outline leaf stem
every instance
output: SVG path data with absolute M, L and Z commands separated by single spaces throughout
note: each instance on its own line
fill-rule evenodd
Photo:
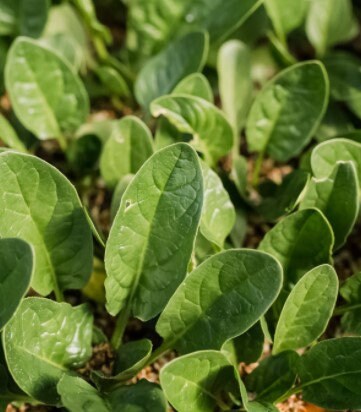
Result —
M 255 163 L 253 172 L 252 183 L 255 188 L 257 187 L 259 183 L 259 179 L 261 168 L 264 158 L 264 151 L 263 151 L 261 152 L 260 152 L 257 158 Z
M 149 359 L 147 363 L 149 365 L 153 363 L 159 359 L 162 356 L 168 352 L 172 349 L 172 342 L 163 342 L 152 354 Z
M 128 304 L 119 314 L 117 318 L 115 328 L 111 339 L 111 343 L 113 347 L 113 348 L 117 350 L 121 346 L 124 332 L 126 328 L 130 314 L 130 308 Z
M 285 401 L 290 397 L 293 395 L 300 393 L 302 390 L 302 385 L 298 386 L 297 386 L 293 388 L 292 388 L 279 398 L 273 403 L 276 404 L 281 403 Z
M 351 311 L 356 310 L 361 308 L 361 304 L 355 304 L 353 305 L 344 305 L 337 308 L 335 308 L 335 309 L 332 316 L 338 316 L 343 314 L 349 311 Z
M 55 282 L 54 285 L 54 291 L 55 297 L 57 302 L 64 302 L 64 295 L 62 291 L 61 291 L 57 282 Z
M 64 153 L 67 150 L 68 144 L 66 139 L 64 135 L 60 134 L 59 135 L 57 138 L 57 139 L 62 150 Z

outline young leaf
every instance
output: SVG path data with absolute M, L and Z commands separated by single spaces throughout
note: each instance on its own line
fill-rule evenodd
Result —
M 26 241 L 33 246 L 35 257 L 34 276 L 32 280 L 32 286 L 39 294 L 48 295 L 53 290 L 58 294 L 60 290 L 80 288 L 85 285 L 91 273 L 93 244 L 91 230 L 88 224 L 85 214 L 75 189 L 67 179 L 55 168 L 41 159 L 29 155 L 12 152 L 5 152 L 0 155 L 0 174 L 2 181 L 0 189 L 0 237 L 18 237 Z
M 303 209 L 286 217 L 275 225 L 265 236 L 260 244 L 259 249 L 272 255 L 279 260 L 283 267 L 285 278 L 285 287 L 288 288 L 289 284 L 294 284 L 308 271 L 318 265 L 330 262 L 333 243 L 333 234 L 330 226 L 323 214 L 316 209 Z
M 131 182 L 134 176 L 133 174 L 127 174 L 119 181 L 114 190 L 111 203 L 111 208 L 110 212 L 111 216 L 111 220 L 113 221 L 119 208 L 121 201 L 123 195 L 130 182 Z
M 135 86 L 135 95 L 139 103 L 146 109 L 148 109 L 150 102 L 160 96 L 170 93 L 180 80 L 192 73 L 201 71 L 205 63 L 208 53 L 208 35 L 204 32 L 192 32 L 178 39 L 171 43 L 157 55 L 148 61 L 139 74 Z
M 212 166 L 221 157 L 225 155 L 231 150 L 233 142 L 233 133 L 232 128 L 221 111 L 212 104 L 203 99 L 197 97 L 186 95 L 177 95 L 174 94 L 158 98 L 151 103 L 151 112 L 154 117 L 164 116 L 181 132 L 193 135 L 192 143 L 195 149 L 203 153 L 207 162 Z
M 239 383 L 242 400 L 243 405 L 244 409 L 248 412 L 278 412 L 279 410 L 277 407 L 270 403 L 264 402 L 253 401 L 249 401 L 249 399 L 247 391 L 245 386 L 242 380 L 238 379 Z
M 349 303 L 361 303 L 361 272 L 359 272 L 355 274 L 346 279 L 346 280 L 342 285 L 340 288 L 340 293 L 343 298 Z
M 199 73 L 193 73 L 185 78 L 179 82 L 172 92 L 174 94 L 185 94 L 194 96 L 199 97 L 212 103 L 214 99 L 212 90 L 210 85 L 207 79 L 203 74 Z
M 217 64 L 217 68 L 219 80 L 219 91 L 223 109 L 228 119 L 234 130 L 235 136 L 235 140 L 234 144 L 238 154 L 239 138 L 238 136 L 240 131 L 244 126 L 251 101 L 252 95 L 251 62 L 250 51 L 248 47 L 243 43 L 237 40 L 230 40 L 222 45 L 218 53 Z
M 89 105 L 87 93 L 81 81 L 66 62 L 61 59 L 57 54 L 35 42 L 26 38 L 19 37 L 14 42 L 9 52 L 5 69 L 5 83 L 15 112 L 22 124 L 40 139 L 61 138 L 64 133 L 72 132 L 84 122 L 89 112 Z
M 343 409 L 357 410 L 361 408 L 361 338 L 355 337 L 342 337 L 344 338 L 332 339 L 320 342 L 304 355 L 300 359 L 298 366 L 298 372 L 301 382 L 301 387 L 303 387 L 302 396 L 305 401 L 312 403 L 326 409 L 345 410 Z
M 280 161 L 286 161 L 299 154 L 308 143 L 317 129 L 327 107 L 329 90 L 328 80 L 326 71 L 321 63 L 315 60 L 296 64 L 284 70 L 268 83 L 258 95 L 252 106 L 247 120 L 246 133 L 249 150 L 268 154 L 274 159 Z
M 277 355 L 268 357 L 261 361 L 258 367 L 250 374 L 245 377 L 245 384 L 249 392 L 253 392 L 256 393 L 256 399 L 269 402 L 273 402 L 286 393 L 294 384 L 296 377 L 296 372 L 294 366 L 298 360 L 298 356 L 296 352 L 290 351 L 286 351 Z
M 147 320 L 157 315 L 164 307 L 166 303 L 186 274 L 200 217 L 203 198 L 203 179 L 198 157 L 194 150 L 187 144 L 180 143 L 168 147 L 154 154 L 143 166 L 131 182 L 122 197 L 121 204 L 111 229 L 105 252 L 105 264 L 108 277 L 105 282 L 108 311 L 114 316 L 122 309 L 143 320 Z
M 335 166 L 330 176 L 326 178 L 320 179 L 313 178 L 309 183 L 305 194 L 300 204 L 301 209 L 314 207 L 322 211 L 332 227 L 335 238 L 334 248 L 336 249 L 344 244 L 356 221 L 359 210 L 359 183 L 355 167 L 352 162 L 338 162 Z
M 12 317 L 29 287 L 33 271 L 33 253 L 31 247 L 25 242 L 19 239 L 13 238 L 4 238 L 0 240 L 0 290 L 1 294 L 0 305 L 0 331 Z
M 230 393 L 237 397 L 239 392 L 238 385 L 237 372 L 235 368 L 226 358 L 221 352 L 209 350 L 196 352 L 176 359 L 168 363 L 161 369 L 160 376 L 160 383 L 167 399 L 178 412 L 213 412 L 221 402 L 224 404 L 224 397 Z
M 27 152 L 27 150 L 25 146 L 18 136 L 17 134 L 11 125 L 5 117 L 0 113 L 0 138 L 8 147 L 16 150 L 22 152 Z
M 164 396 L 158 385 L 147 381 L 143 379 L 132 385 L 121 386 L 109 393 L 104 394 L 99 392 L 92 386 L 80 377 L 64 375 L 56 386 L 61 397 L 62 404 L 71 412 L 107 412 L 124 411 L 167 412 L 167 405 Z
M 358 31 L 357 21 L 352 12 L 352 2 L 349 0 L 336 1 L 332 0 L 315 0 L 310 2 L 309 11 L 306 24 L 306 32 L 309 40 L 316 50 L 317 54 L 321 57 L 331 47 L 337 44 L 348 41 L 357 35 Z
M 266 312 L 278 295 L 282 284 L 282 271 L 278 262 L 269 255 L 259 251 L 236 249 L 220 253 L 209 258 L 189 274 L 171 298 L 160 316 L 155 329 L 163 338 L 166 346 L 174 348 L 181 353 L 187 353 L 202 349 L 220 349 L 226 341 L 240 335 L 249 329 Z
M 325 330 L 333 312 L 338 293 L 338 281 L 337 274 L 331 266 L 327 265 L 321 265 L 311 270 L 301 278 L 290 293 L 282 310 L 276 329 L 274 340 L 273 353 L 275 354 L 287 350 L 294 350 L 302 348 L 309 345 L 317 339 Z
M 74 369 L 83 365 L 91 355 L 92 317 L 86 306 L 82 305 L 74 308 L 65 303 L 58 303 L 42 298 L 28 298 L 23 300 L 15 315 L 4 328 L 3 337 L 4 350 L 8 366 L 14 379 L 21 389 L 36 400 L 53 405 L 59 405 L 60 399 L 56 390 L 57 383 L 64 374 L 71 374 L 70 369 Z
M 136 173 L 143 164 L 153 153 L 153 144 L 151 132 L 145 124 L 139 119 L 134 116 L 125 116 L 113 126 L 112 133 L 106 142 L 103 149 L 100 160 L 100 171 L 107 185 L 112 188 L 126 175 Z
M 223 248 L 224 242 L 234 226 L 235 220 L 235 210 L 228 193 L 224 188 L 221 180 L 216 173 L 203 162 L 202 163 L 202 168 L 204 183 L 204 200 L 201 221 L 200 229 L 204 237 L 218 246 L 218 247 Z

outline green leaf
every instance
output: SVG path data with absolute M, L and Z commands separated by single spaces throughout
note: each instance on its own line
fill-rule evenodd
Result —
M 353 410 L 357 410 L 361 408 L 361 338 L 355 337 L 345 337 L 341 338 L 327 340 L 319 343 L 299 359 L 298 372 L 303 389 L 302 394 L 304 400 L 324 408 L 342 410 L 346 409 Z
M 316 133 L 315 137 L 318 142 L 322 142 L 328 140 L 337 136 L 343 136 L 353 131 L 354 127 L 349 116 L 344 108 L 339 104 L 335 102 L 330 101 L 327 110 L 323 119 Z M 330 79 L 330 91 L 332 97 L 332 78 L 330 72 L 328 72 Z
M 59 405 L 60 399 L 56 390 L 57 383 L 64 374 L 71 374 L 70 370 L 81 366 L 91 357 L 92 316 L 85 305 L 73 307 L 65 303 L 58 303 L 42 298 L 28 298 L 23 300 L 15 315 L 4 328 L 3 337 L 4 350 L 8 366 L 13 377 L 21 389 L 36 400 L 53 405 Z
M 17 150 L 21 152 L 27 152 L 27 150 L 25 146 L 18 136 L 17 134 L 11 125 L 5 117 L 0 113 L 0 139 L 10 148 Z
M 138 102 L 144 107 L 148 109 L 150 102 L 160 96 L 170 93 L 173 89 L 183 78 L 192 73 L 201 71 L 205 63 L 208 52 L 208 35 L 204 32 L 192 32 L 178 39 L 171 43 L 157 55 L 148 61 L 137 77 L 134 91 Z
M 75 189 L 67 179 L 54 167 L 42 160 L 33 156 L 8 151 L 0 154 L 0 175 L 2 179 L 2 184 L 0 188 L 0 237 L 17 237 L 23 239 L 33 246 L 35 257 L 34 275 L 31 286 L 40 294 L 47 295 L 53 290 L 59 294 L 59 290 L 70 289 L 78 289 L 85 285 L 91 273 L 93 244 L 91 230 L 88 224 L 85 214 Z
M 239 148 L 239 132 L 244 126 L 249 109 L 252 97 L 253 86 L 251 76 L 251 58 L 249 48 L 243 43 L 237 40 L 229 40 L 223 44 L 218 53 L 217 62 L 217 68 L 219 80 L 219 91 L 222 104 L 222 108 L 234 130 L 235 136 L 235 141 L 234 143 L 238 154 Z
M 236 249 L 220 253 L 209 258 L 188 275 L 171 298 L 160 316 L 155 329 L 163 338 L 166 346 L 174 348 L 181 353 L 186 353 L 202 349 L 220 349 L 226 341 L 240 335 L 249 329 L 268 309 L 276 298 L 280 290 L 282 282 L 282 271 L 278 262 L 269 255 L 259 251 Z
M 222 182 L 216 173 L 203 162 L 201 162 L 204 182 L 204 197 L 200 229 L 204 237 L 218 246 L 218 247 L 223 248 L 224 242 L 234 226 L 236 216 L 235 215 L 235 210 L 228 193 L 223 186 Z
M 354 165 L 356 169 L 359 184 L 361 184 L 361 144 L 348 139 L 341 138 L 337 138 L 319 144 L 313 149 L 311 157 L 311 165 L 313 173 L 317 179 L 328 178 L 332 173 L 336 164 L 339 162 L 347 162 L 351 161 Z
M 196 150 L 203 153 L 207 162 L 212 165 L 221 157 L 225 155 L 231 150 L 233 142 L 233 133 L 232 128 L 221 111 L 212 104 L 203 99 L 194 96 L 173 94 L 158 98 L 151 103 L 151 112 L 154 117 L 164 116 L 181 132 L 193 135 L 192 143 Z
M 349 303 L 361 303 L 361 272 L 359 272 L 355 274 L 346 279 L 345 281 L 340 288 L 340 293 L 343 298 Z
M 114 412 L 118 411 L 131 412 L 166 412 L 167 408 L 166 401 L 163 394 L 158 385 L 144 380 L 142 380 L 133 385 L 122 386 L 109 393 L 105 394 L 99 392 L 92 386 L 80 377 L 64 375 L 57 385 L 58 391 L 61 397 L 62 403 L 70 412 Z
M 15 112 L 22 124 L 40 139 L 61 138 L 63 134 L 74 132 L 85 120 L 89 111 L 89 103 L 86 91 L 81 81 L 66 62 L 49 49 L 42 46 L 34 41 L 21 37 L 16 39 L 9 51 L 5 71 L 5 83 Z
M 109 138 L 106 142 L 103 149 L 100 160 L 100 171 L 108 187 L 114 188 L 119 181 L 127 174 L 135 174 L 143 164 L 153 153 L 153 144 L 151 132 L 145 124 L 138 118 L 134 116 L 125 116 L 113 126 L 112 132 Z
M 352 2 L 349 0 L 338 1 L 330 0 L 315 0 L 310 2 L 309 11 L 306 24 L 306 32 L 309 40 L 316 50 L 317 54 L 322 57 L 328 49 L 337 44 L 347 42 L 357 35 L 359 31 L 357 21 L 353 14 L 352 7 Z
M 200 217 L 203 198 L 203 179 L 198 157 L 194 150 L 187 144 L 180 143 L 168 147 L 154 154 L 143 166 L 131 182 L 122 197 L 121 204 L 111 229 L 105 252 L 105 263 L 108 276 L 105 283 L 107 299 L 107 309 L 113 316 L 122 309 L 143 320 L 151 319 L 161 311 L 177 287 L 185 277 Z
M 247 122 L 246 134 L 249 150 L 269 154 L 273 159 L 284 162 L 299 154 L 303 148 L 307 145 L 318 127 L 327 107 L 329 90 L 328 80 L 326 71 L 321 63 L 317 61 L 309 61 L 296 64 L 282 71 L 261 90 L 251 108 Z
M 287 288 L 289 283 L 294 284 L 307 272 L 316 266 L 325 263 L 329 263 L 331 259 L 331 253 L 333 245 L 333 234 L 330 226 L 323 214 L 316 209 L 303 209 L 286 217 L 276 224 L 265 236 L 260 244 L 259 249 L 272 255 L 279 260 L 283 267 L 285 278 L 285 287 Z
M 76 174 L 81 176 L 86 174 L 92 171 L 97 168 L 99 159 L 100 153 L 102 149 L 102 143 L 100 139 L 94 134 L 85 134 L 77 137 L 70 141 L 70 143 L 66 151 L 67 160 L 71 168 Z
M 137 341 L 132 341 L 125 344 L 121 345 L 116 354 L 115 362 L 113 370 L 113 375 L 109 377 L 97 371 L 92 371 L 91 377 L 99 389 L 107 390 L 113 386 L 126 381 L 134 377 L 146 364 L 152 352 L 152 342 L 148 339 L 142 339 Z
M 212 90 L 210 85 L 207 79 L 203 74 L 199 73 L 193 73 L 188 76 L 179 82 L 173 90 L 172 93 L 177 94 L 186 94 L 194 96 L 199 97 L 212 103 L 214 99 Z
M 321 336 L 325 331 L 333 312 L 338 294 L 338 281 L 337 274 L 331 266 L 327 265 L 321 265 L 311 270 L 301 278 L 290 293 L 282 310 L 276 329 L 274 340 L 273 353 L 275 354 L 287 350 L 296 350 L 308 346 Z
M 335 238 L 334 248 L 336 249 L 340 247 L 344 244 L 354 225 L 358 216 L 359 210 L 359 183 L 355 167 L 352 162 L 338 162 L 329 177 L 320 179 L 313 178 L 309 183 L 305 194 L 300 204 L 301 209 L 314 207 L 322 211 L 332 227 Z
M 240 390 L 242 399 L 243 406 L 247 412 L 279 412 L 278 408 L 271 404 L 270 403 L 254 401 L 249 401 L 249 399 L 247 391 L 245 386 L 241 379 L 238 379 L 239 381 Z
M 4 326 L 10 320 L 29 288 L 33 270 L 33 253 L 31 247 L 25 242 L 19 239 L 11 238 L 0 239 L 0 265 L 1 269 L 0 274 L 0 331 Z
M 261 361 L 259 365 L 251 374 L 246 376 L 245 380 L 245 384 L 249 392 L 253 392 L 256 393 L 256 399 L 270 402 L 274 402 L 288 391 L 294 384 L 296 377 L 296 372 L 294 366 L 299 358 L 296 352 L 290 351 L 286 351 L 277 355 L 268 357 Z
M 161 369 L 160 376 L 160 383 L 167 399 L 178 412 L 213 412 L 230 392 L 237 397 L 239 391 L 235 367 L 229 363 L 225 356 L 219 351 L 201 351 L 177 358 L 167 364 Z
M 111 216 L 111 220 L 113 221 L 119 208 L 121 201 L 123 195 L 130 182 L 131 182 L 134 176 L 133 174 L 127 174 L 120 180 L 114 190 L 111 203 L 111 211 L 110 209 Z

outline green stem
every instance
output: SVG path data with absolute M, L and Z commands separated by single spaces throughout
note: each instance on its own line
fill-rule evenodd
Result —
M 98 35 L 94 35 L 93 38 L 93 40 L 94 46 L 99 58 L 103 61 L 104 61 L 108 60 L 109 56 L 108 50 L 107 49 L 105 45 L 103 40 Z
M 337 308 L 335 308 L 335 309 L 332 316 L 338 316 L 343 314 L 349 311 L 351 311 L 356 310 L 361 308 L 361 304 L 355 304 L 353 305 L 344 305 Z
M 253 174 L 252 183 L 255 188 L 258 186 L 259 182 L 259 178 L 262 165 L 264 158 L 264 152 L 260 152 L 255 163 L 254 168 Z
M 124 332 L 126 328 L 130 314 L 130 308 L 128 308 L 128 304 L 120 313 L 116 321 L 116 325 L 111 339 L 111 343 L 113 347 L 113 348 L 117 350 L 121 346 Z
M 300 393 L 302 390 L 302 386 L 300 385 L 301 386 L 297 386 L 293 388 L 292 388 L 288 391 L 282 396 L 275 401 L 274 404 L 276 404 L 281 403 L 285 401 L 290 397 L 293 395 Z
M 68 144 L 66 139 L 64 135 L 60 134 L 57 139 L 62 150 L 64 153 L 67 150 Z
M 54 291 L 55 297 L 57 302 L 64 302 L 64 295 L 62 291 L 61 291 L 57 282 L 55 282 L 54 287 Z
M 155 350 L 150 357 L 147 363 L 149 365 L 150 365 L 156 361 L 162 356 L 168 352 L 172 349 L 172 344 L 171 344 L 168 342 L 163 342 L 162 345 Z

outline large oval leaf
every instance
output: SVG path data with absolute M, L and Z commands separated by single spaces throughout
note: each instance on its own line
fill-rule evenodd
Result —
M 326 340 L 314 346 L 311 350 L 301 357 L 298 367 L 298 372 L 303 388 L 302 395 L 304 400 L 319 406 L 323 408 L 341 410 L 347 409 L 352 410 L 359 410 L 361 407 L 361 338 L 357 337 L 345 337 L 343 338 Z
M 317 339 L 325 330 L 333 312 L 338 293 L 338 281 L 337 274 L 331 266 L 327 265 L 322 265 L 313 269 L 303 276 L 295 286 L 288 297 L 282 310 L 277 326 L 274 339 L 273 353 L 277 353 L 286 350 L 294 350 L 305 347 Z
M 329 90 L 328 80 L 326 71 L 321 63 L 316 61 L 309 61 L 294 65 L 283 71 L 268 83 L 258 95 L 251 108 L 247 123 L 246 135 L 248 144 L 251 151 L 266 153 L 276 160 L 286 161 L 300 153 L 310 140 L 318 127 L 327 107 Z
M 151 101 L 162 95 L 170 93 L 179 81 L 188 75 L 195 72 L 201 71 L 205 63 L 208 52 L 208 35 L 204 32 L 192 32 L 178 39 L 171 43 L 155 57 L 149 60 L 139 74 L 135 86 L 135 95 L 139 103 L 147 109 Z
M 91 231 L 77 193 L 73 186 L 57 169 L 40 159 L 29 155 L 12 152 L 5 152 L 0 155 L 0 174 L 2 181 L 0 188 L 0 237 L 18 237 L 33 245 L 35 256 L 35 265 L 32 286 L 39 294 L 46 295 L 52 291 L 59 292 L 59 290 L 80 288 L 85 285 L 91 273 L 93 244 Z
M 166 303 L 186 274 L 200 217 L 203 199 L 203 185 L 202 174 L 197 154 L 188 144 L 179 143 L 168 147 L 154 154 L 143 166 L 131 182 L 124 193 L 106 245 L 105 258 L 107 277 L 105 284 L 108 310 L 113 316 L 123 308 L 142 320 L 147 320 L 157 315 L 164 307 Z
M 23 300 L 15 315 L 4 328 L 3 337 L 4 350 L 8 366 L 14 379 L 21 389 L 36 400 L 53 405 L 59 404 L 60 398 L 56 389 L 57 383 L 64 374 L 70 373 L 70 369 L 75 369 L 84 364 L 91 355 L 92 321 L 92 316 L 85 306 L 72 307 L 65 303 L 58 303 L 42 298 L 28 298 Z
M 161 369 L 160 378 L 161 385 L 168 400 L 178 412 L 213 412 L 221 402 L 224 407 L 224 394 L 231 393 L 236 396 L 239 394 L 237 372 L 235 368 L 220 351 L 200 351 L 178 358 L 167 364 Z
M 11 48 L 7 60 L 5 71 L 6 86 L 15 112 L 22 124 L 40 139 L 61 138 L 64 133 L 72 132 L 84 122 L 89 112 L 89 105 L 87 93 L 81 81 L 68 64 L 52 51 L 29 39 L 20 37 L 16 39 Z
M 5 239 L 0 239 L 0 327 L 0 331 L 10 319 L 14 313 L 28 289 L 30 285 L 31 278 L 33 270 L 33 253 L 31 247 L 25 242 L 19 239 L 13 238 L 7 238 Z
M 322 211 L 332 227 L 335 238 L 334 248 L 336 249 L 344 244 L 356 221 L 359 210 L 359 185 L 355 165 L 351 162 L 338 162 L 335 166 L 330 176 L 322 179 L 316 179 L 314 178 L 310 181 L 305 194 L 300 204 L 301 209 L 315 207 Z
M 294 213 L 277 223 L 265 236 L 261 242 L 259 248 L 264 251 L 269 253 L 279 260 L 283 267 L 285 276 L 285 287 L 287 288 L 290 284 L 294 284 L 308 271 L 318 265 L 330 262 L 333 243 L 333 235 L 331 227 L 324 216 L 316 209 L 305 209 Z
M 104 146 L 100 161 L 100 167 L 101 173 L 106 183 L 110 187 L 115 187 L 118 182 L 126 175 L 136 173 L 143 164 L 153 153 L 153 145 L 151 132 L 145 124 L 139 119 L 134 116 L 126 116 L 112 126 L 112 133 Z
M 222 156 L 226 155 L 232 149 L 233 139 L 233 133 L 232 128 L 221 111 L 212 104 L 205 100 L 194 96 L 179 94 L 173 94 L 158 98 L 151 103 L 151 114 L 156 117 L 163 115 L 181 132 L 193 135 L 192 145 L 199 151 L 203 153 L 207 162 L 212 165 Z
M 189 274 L 170 300 L 157 322 L 156 330 L 163 338 L 168 347 L 176 348 L 180 353 L 186 353 L 202 349 L 220 349 L 226 341 L 241 334 L 247 330 L 266 312 L 278 295 L 282 284 L 282 270 L 278 262 L 269 255 L 259 251 L 236 249 L 220 253 L 209 258 Z

